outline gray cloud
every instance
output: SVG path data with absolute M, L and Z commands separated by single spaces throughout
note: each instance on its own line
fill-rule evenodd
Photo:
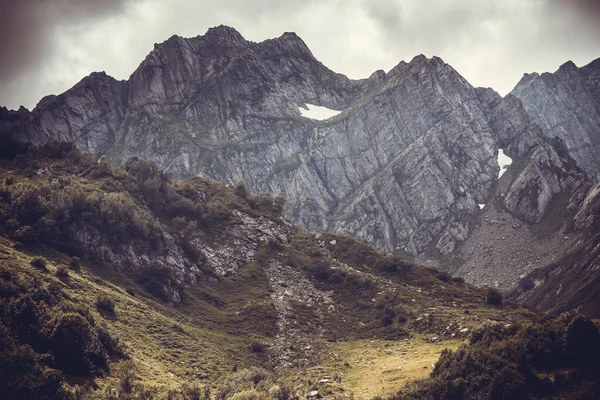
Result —
M 43 95 L 62 92 L 93 71 L 103 70 L 119 79 L 126 79 L 152 49 L 153 44 L 164 41 L 173 34 L 192 36 L 203 34 L 209 27 L 224 24 L 236 27 L 247 39 L 258 41 L 281 35 L 284 31 L 295 31 L 303 38 L 316 57 L 330 68 L 354 78 L 366 77 L 378 69 L 390 69 L 401 60 L 409 60 L 417 54 L 437 55 L 453 66 L 474 85 L 492 87 L 503 94 L 510 90 L 525 72 L 553 71 L 570 58 L 580 66 L 600 56 L 599 1 L 591 0 L 395 0 L 222 0 L 218 2 L 203 0 L 25 0 L 10 2 L 0 1 L 0 103 L 15 108 L 21 104 L 32 107 Z
M 2 0 L 0 4 L 0 64 L 0 85 L 14 78 L 25 69 L 35 69 L 49 54 L 49 50 L 54 44 L 48 41 L 52 38 L 52 31 L 56 26 L 94 18 L 101 18 L 109 14 L 122 11 L 125 0 L 105 0 L 101 1 L 87 0 L 24 0 L 12 1 Z

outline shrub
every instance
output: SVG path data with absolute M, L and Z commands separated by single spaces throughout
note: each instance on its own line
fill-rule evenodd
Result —
M 43 257 L 39 256 L 35 256 L 30 262 L 30 264 L 34 267 L 45 271 L 47 270 L 46 266 L 47 264 L 47 260 Z
M 10 186 L 11 185 L 15 183 L 13 182 L 15 182 L 13 177 L 6 177 L 4 182 L 6 186 Z
M 600 333 L 597 327 L 588 317 L 576 316 L 568 326 L 566 334 L 566 348 L 573 364 L 582 367 L 587 367 L 600 366 L 599 357 L 600 359 Z
M 438 274 L 438 279 L 443 282 L 449 282 L 452 278 L 452 276 L 447 272 L 443 271 Z
M 131 394 L 134 388 L 134 382 L 136 378 L 136 372 L 137 372 L 135 364 L 131 360 L 127 360 L 122 363 L 119 367 L 118 375 L 119 377 L 119 384 L 121 393 Z
M 249 195 L 248 190 L 244 182 L 243 181 L 239 181 L 241 182 L 238 182 L 235 189 L 235 193 L 240 197 L 244 199 L 247 199 Z
M 69 374 L 79 376 L 89 376 L 98 370 L 103 370 L 107 368 L 107 357 L 101 344 L 87 319 L 76 313 L 65 313 L 57 320 L 50 337 L 51 347 L 51 351 L 57 367 Z
M 69 270 L 63 266 L 59 266 L 56 271 L 56 276 L 60 279 L 67 279 L 69 276 Z
M 255 353 L 260 353 L 264 352 L 265 348 L 265 346 L 263 343 L 256 341 L 251 344 L 250 349 Z
M 314 273 L 313 277 L 317 280 L 322 282 L 327 280 L 334 274 L 330 267 L 328 263 L 324 261 L 320 261 L 315 264 L 311 266 L 307 267 L 308 270 Z
M 195 382 L 189 383 L 191 382 L 186 382 L 182 387 L 182 392 L 184 400 L 210 400 L 210 391 L 208 385 L 203 387 L 199 384 Z
M 17 343 L 7 328 L 0 322 L 0 372 L 0 392 L 5 399 L 53 399 L 66 398 L 66 393 L 61 392 L 63 379 L 62 372 L 44 368 L 37 362 L 39 357 L 30 346 Z
M 13 234 L 14 239 L 17 241 L 28 244 L 35 243 L 38 238 L 38 232 L 30 226 L 26 225 L 17 229 Z
M 127 354 L 120 343 L 119 338 L 111 335 L 108 331 L 105 326 L 100 326 L 102 327 L 97 328 L 97 333 L 98 339 L 102 345 L 109 355 L 114 356 L 121 358 L 128 358 Z
M 252 387 L 254 387 L 269 377 L 269 373 L 264 369 L 256 367 L 251 367 L 253 368 L 246 369 L 236 372 L 229 376 L 225 382 L 217 388 L 215 395 L 215 400 L 223 400 L 232 398 L 236 394 L 247 390 Z
M 293 391 L 291 387 L 285 384 L 280 384 L 274 386 L 269 389 L 269 394 L 276 400 L 291 400 L 295 398 Z
M 81 267 L 81 261 L 79 257 L 74 256 L 70 258 L 69 265 L 70 268 L 75 271 L 80 271 Z
M 399 324 L 403 324 L 407 322 L 408 318 L 407 316 L 401 313 L 400 313 L 397 318 Z
M 465 283 L 465 279 L 461 277 L 454 277 L 453 276 L 452 281 L 456 283 L 463 284 Z
M 497 290 L 493 288 L 489 288 L 487 292 L 487 303 L 491 305 L 501 305 L 503 300 L 502 294 Z
M 169 288 L 175 284 L 175 280 L 173 276 L 173 272 L 167 267 L 156 264 L 151 264 L 150 266 L 141 270 L 136 281 L 139 284 L 149 293 L 153 296 L 165 302 L 170 300 L 169 292 Z
M 102 295 L 97 298 L 96 302 L 96 306 L 99 311 L 102 312 L 112 315 L 116 314 L 115 313 L 115 303 L 111 298 L 106 295 Z
M 328 283 L 333 284 L 340 284 L 344 282 L 345 278 L 344 276 L 337 272 L 334 272 L 327 280 Z
M 509 367 L 505 367 L 500 372 L 495 375 L 491 384 L 489 399 L 492 400 L 525 400 L 530 398 L 525 378 L 522 374 Z
M 284 248 L 281 242 L 277 240 L 271 240 L 271 238 L 268 242 L 267 246 L 269 250 L 274 251 L 280 251 L 284 249 Z
M 390 315 L 385 315 L 381 320 L 381 325 L 384 326 L 389 326 L 393 324 L 393 317 Z
M 385 256 L 380 259 L 376 262 L 375 267 L 380 270 L 386 272 L 393 272 L 408 273 L 412 269 L 412 265 L 408 262 L 399 257 L 395 256 Z M 372 249 L 373 253 L 372 257 L 376 257 L 376 253 Z

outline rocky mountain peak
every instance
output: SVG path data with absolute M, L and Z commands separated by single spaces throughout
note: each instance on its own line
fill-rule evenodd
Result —
M 571 166 L 566 158 L 559 156 L 549 142 L 561 137 L 569 155 L 586 171 L 600 168 L 594 155 L 594 132 L 569 115 L 586 111 L 584 121 L 600 121 L 594 107 L 594 69 L 588 66 L 585 74 L 569 65 L 562 67 L 574 79 L 565 79 L 566 73 L 525 75 L 515 90 L 503 99 L 491 89 L 473 88 L 458 72 L 440 58 L 421 55 L 395 66 L 389 73 L 378 71 L 365 80 L 352 80 L 334 72 L 315 59 L 305 42 L 291 31 L 257 44 L 246 40 L 235 29 L 222 25 L 192 39 L 175 36 L 156 46 L 125 83 L 99 72 L 91 75 L 64 94 L 44 99 L 33 113 L 0 112 L 0 132 L 25 132 L 22 136 L 37 143 L 53 139 L 74 141 L 80 149 L 103 155 L 116 164 L 134 156 L 152 160 L 176 178 L 201 175 L 233 183 L 244 181 L 252 193 L 269 192 L 287 197 L 286 215 L 307 229 L 348 234 L 367 241 L 383 251 L 413 256 L 432 263 L 453 257 L 469 239 L 482 214 L 498 203 L 500 216 L 532 224 L 540 222 L 556 195 L 572 189 L 580 176 L 567 171 Z M 499 150 L 515 160 L 514 167 L 500 179 Z M 567 112 L 563 99 L 569 99 Z M 479 253 L 478 243 L 472 254 Z
M 599 88 L 598 79 L 594 73 L 594 66 L 579 68 L 571 61 L 564 63 L 555 73 L 531 74 L 526 74 L 511 92 L 521 100 L 525 109 L 541 127 L 544 134 L 547 138 L 560 138 L 566 145 L 577 164 L 591 177 L 600 178 L 600 116 L 600 102 L 598 98 Z
M 568 61 L 564 63 L 559 67 L 559 71 L 574 71 L 578 70 L 578 68 L 573 61 L 569 60 Z
M 207 41 L 221 43 L 226 42 L 230 42 L 247 43 L 246 39 L 234 28 L 229 26 L 224 25 L 220 25 L 215 27 L 209 28 L 204 36 Z

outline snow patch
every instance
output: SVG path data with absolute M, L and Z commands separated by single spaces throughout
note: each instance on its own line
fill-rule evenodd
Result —
M 342 111 L 333 110 L 326 107 L 314 105 L 312 104 L 306 103 L 306 109 L 299 107 L 302 116 L 308 118 L 316 120 L 325 120 L 331 118 L 336 115 Z
M 500 178 L 506 171 L 509 165 L 511 165 L 513 160 L 505 154 L 503 150 L 502 149 L 498 149 L 498 156 L 497 161 L 500 168 L 499 175 L 498 173 L 498 178 Z
M 485 207 L 485 204 L 478 204 L 479 208 L 482 209 Z

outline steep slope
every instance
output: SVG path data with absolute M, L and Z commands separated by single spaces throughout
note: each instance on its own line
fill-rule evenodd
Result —
M 575 222 L 587 235 L 565 256 L 549 262 L 546 266 L 537 270 L 520 280 L 518 285 L 509 297 L 522 303 L 538 307 L 542 310 L 554 314 L 558 314 L 566 311 L 575 310 L 595 318 L 600 317 L 600 273 L 598 267 L 600 256 L 600 235 L 598 231 L 598 219 L 600 215 L 599 204 L 599 188 L 597 183 L 588 194 L 582 206 L 575 216 Z
M 351 393 L 361 387 L 360 381 L 324 378 L 343 375 L 352 366 L 374 365 L 370 358 L 386 346 L 386 353 L 400 359 L 407 350 L 423 355 L 408 368 L 384 373 L 386 383 L 376 395 L 391 394 L 407 379 L 405 373 L 421 378 L 445 345 L 456 347 L 474 328 L 487 321 L 527 321 L 538 318 L 534 312 L 512 305 L 490 306 L 486 302 L 485 292 L 440 272 L 385 255 L 356 240 L 332 234 L 315 234 L 299 229 L 280 217 L 281 201 L 268 195 L 250 197 L 242 185 L 234 187 L 206 179 L 194 178 L 179 182 L 167 180 L 151 163 L 132 159 L 119 169 L 97 162 L 66 144 L 51 142 L 41 147 L 4 142 L 0 148 L 0 220 L 0 271 L 2 348 L 0 366 L 18 362 L 28 367 L 0 375 L 0 385 L 8 398 L 53 396 L 56 391 L 78 391 L 80 397 L 128 397 L 166 394 L 182 396 L 192 382 L 216 391 L 217 398 L 227 398 L 236 392 L 249 389 L 268 392 L 278 379 L 295 395 L 304 395 L 314 390 L 324 395 Z M 78 322 L 64 334 L 73 339 L 72 350 L 82 352 L 96 365 L 105 364 L 103 376 L 76 369 L 58 360 L 61 353 L 54 331 L 71 320 Z M 104 351 L 96 356 L 98 339 L 118 354 L 110 360 Z M 230 371 L 240 369 L 239 373 L 258 377 L 245 381 Z M 272 374 L 255 368 L 276 368 Z M 358 348 L 361 352 L 360 361 L 353 358 Z M 87 326 L 83 335 L 77 326 Z

